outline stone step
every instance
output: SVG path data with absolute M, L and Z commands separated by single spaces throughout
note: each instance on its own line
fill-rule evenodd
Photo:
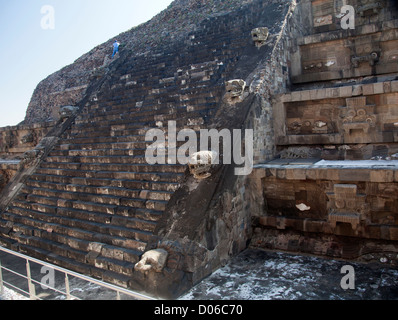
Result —
M 51 205 L 57 205 L 58 200 L 87 201 L 91 201 L 96 203 L 114 205 L 120 205 L 120 197 L 109 195 L 103 195 L 84 193 L 55 190 L 42 188 L 25 188 L 21 191 L 26 194 L 26 199 L 30 202 L 36 202 L 40 200 L 38 197 L 42 197 L 47 198 L 48 204 Z M 55 203 L 53 204 L 52 201 L 54 199 Z M 39 202 L 45 204 L 47 203 Z
M 129 149 L 133 150 L 136 149 L 140 149 L 144 150 L 148 147 L 146 142 L 125 142 L 103 143 L 79 143 L 81 144 L 70 143 L 66 140 L 63 144 L 58 144 L 54 150 L 87 150 L 110 149 Z
M 88 126 L 84 125 L 87 123 L 82 122 L 82 125 L 74 125 L 71 130 L 71 135 L 79 134 L 100 133 L 104 133 L 104 136 L 105 135 L 113 130 L 112 126 L 101 127 L 93 126 Z M 134 122 L 129 124 L 130 129 L 132 130 L 136 129 L 137 130 L 141 128 L 146 126 L 146 122 Z
M 216 107 L 219 98 L 217 98 L 213 95 L 206 95 L 205 102 L 197 104 L 189 103 L 185 103 L 190 100 L 181 101 L 171 100 L 172 108 L 168 105 L 167 100 L 163 99 L 161 105 L 158 104 L 157 100 L 153 100 L 152 105 L 147 97 L 142 101 L 136 101 L 139 100 L 135 96 L 117 104 L 112 100 L 108 102 L 101 102 L 101 106 L 99 106 L 94 110 L 88 110 L 79 115 L 79 121 L 85 120 L 88 122 L 94 121 L 111 120 L 121 119 L 130 117 L 137 120 L 140 117 L 156 116 L 157 115 L 168 114 L 172 111 L 176 111 L 179 113 L 189 112 L 189 110 L 203 110 Z M 194 109 L 187 109 L 187 105 L 193 105 Z M 137 103 L 141 107 L 137 108 Z
M 99 127 L 108 127 L 109 124 L 127 123 L 136 122 L 149 123 L 153 122 L 156 115 L 166 115 L 171 113 L 168 111 L 163 113 L 154 111 L 153 114 L 141 114 L 143 115 L 133 113 L 111 114 L 112 115 L 107 114 L 99 115 L 92 115 L 92 117 L 87 119 L 88 118 L 81 117 L 77 119 L 75 124 L 79 126 L 80 125 L 85 125 L 89 126 L 96 125 Z M 174 110 L 175 113 L 178 110 Z
M 77 125 L 82 121 L 92 122 L 108 120 L 133 119 L 137 119 L 135 120 L 150 118 L 156 115 L 164 114 L 168 114 L 172 110 L 178 110 L 183 113 L 187 108 L 183 105 L 173 105 L 173 108 L 168 107 L 166 104 L 158 105 L 153 104 L 148 106 L 138 108 L 136 104 L 137 99 L 135 98 L 130 102 L 126 101 L 122 103 L 115 104 L 113 101 L 111 105 L 99 108 L 93 112 L 83 113 L 79 116 Z M 139 101 L 143 103 L 142 105 L 144 106 L 144 101 Z
M 88 178 L 77 178 L 54 175 L 33 174 L 28 181 L 26 185 L 37 187 L 44 183 L 43 187 L 46 187 L 47 182 L 49 187 L 52 184 L 58 185 L 56 184 L 66 185 L 73 184 L 77 185 L 99 187 L 114 188 L 120 188 L 130 190 L 142 190 L 165 191 L 173 192 L 177 190 L 179 186 L 179 182 L 157 181 L 159 182 L 153 181 L 132 180 L 120 179 L 110 179 Z
M 50 155 L 46 158 L 46 162 L 51 163 L 96 163 L 113 164 L 111 163 L 118 164 L 145 164 L 146 160 L 144 155 L 130 156 L 131 155 L 123 156 L 120 155 L 116 156 L 72 156 L 68 155 L 58 156 Z
M 93 128 L 90 127 L 86 129 L 85 128 L 77 129 L 73 129 L 70 134 L 65 136 L 64 140 L 86 139 L 93 138 L 98 139 L 102 137 L 110 138 L 111 137 L 128 137 L 133 136 L 132 141 L 144 141 L 144 138 L 148 131 L 152 129 L 157 129 L 159 128 L 166 133 L 168 132 L 168 123 L 165 121 L 157 121 L 152 124 L 152 126 L 144 125 L 137 127 L 132 126 L 129 124 L 120 125 L 116 125 L 109 127 L 105 129 L 89 130 Z M 198 128 L 202 129 L 198 123 L 203 122 L 199 119 L 189 119 L 188 121 L 184 121 L 185 124 L 176 122 L 179 129 L 191 129 L 199 132 Z M 142 138 L 140 139 L 135 138 L 135 136 L 142 136 Z M 99 141 L 91 140 L 94 143 Z M 160 122 L 162 126 L 159 127 Z M 116 140 L 115 142 L 122 142 Z
M 119 204 L 114 204 L 113 199 L 119 199 L 115 197 L 110 197 L 106 200 L 104 196 L 98 198 L 103 198 L 96 202 L 90 201 L 90 198 L 84 195 L 80 197 L 75 196 L 73 199 L 62 199 L 56 197 L 52 197 L 48 195 L 38 195 L 30 194 L 26 196 L 26 201 L 22 199 L 13 201 L 23 208 L 38 210 L 44 212 L 55 214 L 57 207 L 65 207 L 116 215 L 126 215 L 126 209 L 133 209 L 137 208 L 142 209 L 150 209 L 160 211 L 164 211 L 168 201 L 158 200 L 152 200 L 128 198 L 121 198 L 118 200 Z M 66 198 L 68 194 L 64 192 L 63 195 Z M 57 193 L 61 196 L 61 191 Z M 53 194 L 57 194 L 56 192 L 52 192 Z
M 21 191 L 27 194 L 48 195 L 54 194 L 56 197 L 68 199 L 72 199 L 76 197 L 81 200 L 86 199 L 93 199 L 96 197 L 108 197 L 107 200 L 101 200 L 102 203 L 111 203 L 120 205 L 120 198 L 136 198 L 150 200 L 159 200 L 168 201 L 174 192 L 170 191 L 145 189 L 129 189 L 125 188 L 104 186 L 98 187 L 75 184 L 70 184 L 38 182 L 39 181 L 26 181 L 26 187 Z M 75 196 L 77 192 L 79 195 Z M 78 196 L 83 194 L 85 196 Z
M 108 149 L 86 150 L 66 150 L 54 149 L 49 153 L 49 157 L 56 156 L 62 156 L 93 157 L 103 157 L 122 156 L 126 156 L 145 155 L 145 149 L 142 149 L 142 154 L 139 149 Z
M 99 143 L 109 143 L 111 144 L 117 142 L 140 142 L 145 141 L 145 135 L 138 135 L 116 136 L 95 136 L 87 137 L 84 135 L 80 136 L 74 136 L 70 137 L 67 139 L 63 139 L 58 143 L 63 144 L 69 143 L 78 144 L 85 144 L 90 143 L 94 144 Z
M 147 172 L 166 173 L 184 173 L 186 170 L 186 166 L 177 164 L 159 164 L 151 165 L 146 163 L 142 164 L 111 163 L 75 163 L 53 162 L 41 162 L 40 169 L 74 170 L 94 172 L 102 171 L 117 172 L 129 172 L 131 173 L 136 172 L 143 173 Z
M 210 114 L 211 110 L 197 112 L 196 117 L 181 117 L 174 114 L 174 118 L 167 115 L 155 115 L 150 121 L 142 122 L 137 125 L 136 120 L 121 120 L 117 122 L 115 121 L 112 122 L 107 120 L 93 123 L 86 122 L 82 125 L 78 125 L 74 126 L 69 137 L 89 137 L 98 135 L 99 136 L 116 136 L 121 132 L 125 132 L 124 136 L 137 135 L 146 135 L 147 131 L 151 129 L 157 129 L 159 122 L 163 122 L 163 128 L 167 130 L 167 125 L 168 121 L 174 121 L 178 130 L 186 128 L 196 128 L 189 123 L 197 122 Z
M 135 199 L 121 198 L 120 203 L 118 206 L 110 204 L 98 203 L 87 201 L 62 199 L 46 196 L 20 194 L 19 198 L 14 200 L 13 205 L 23 208 L 30 209 L 52 214 L 56 214 L 57 208 L 61 207 L 66 208 L 72 208 L 83 211 L 95 212 L 107 214 L 131 217 L 132 216 L 145 220 L 153 221 L 157 221 L 166 207 L 168 201 L 154 200 Z M 34 201 L 36 202 L 29 202 L 29 199 Z
M 145 202 L 145 208 L 138 208 L 123 206 L 118 206 L 115 215 L 126 217 L 131 217 L 139 219 L 148 222 L 152 221 L 155 222 L 159 220 L 163 213 L 163 211 L 167 202 L 161 201 L 152 201 L 150 200 Z M 55 214 L 56 211 L 61 209 L 62 208 L 66 208 L 73 211 L 73 205 L 72 200 L 59 199 L 56 202 L 55 199 L 43 200 L 48 202 L 53 204 L 51 205 L 41 204 L 37 203 L 33 205 L 35 207 L 42 212 L 47 212 Z M 31 209 L 32 205 L 28 205 L 27 206 L 26 202 L 28 195 L 23 193 L 16 198 L 21 202 L 18 205 L 19 207 Z M 83 214 L 87 214 L 89 217 L 92 213 L 90 211 L 86 211 L 79 208 L 78 210 Z M 170 188 L 168 183 L 156 183 L 159 184 L 163 184 L 165 189 Z M 101 215 L 105 213 L 93 212 L 93 214 Z M 151 191 L 144 190 L 146 196 Z M 50 178 L 44 175 L 39 178 Z M 58 208 L 57 210 L 53 209 L 56 205 Z M 61 177 L 55 176 L 53 177 L 59 179 Z M 141 181 L 133 181 L 138 184 Z M 48 183 L 46 182 L 39 182 L 42 183 Z M 131 202 L 128 203 L 131 205 Z M 143 202 L 139 202 L 140 204 Z
M 52 214 L 48 214 L 33 210 L 25 211 L 11 208 L 8 212 L 4 212 L 2 216 L 3 220 L 14 222 L 13 229 L 16 232 L 20 232 L 26 235 L 33 235 L 43 237 L 43 232 L 63 235 L 90 242 L 98 242 L 123 248 L 135 250 L 141 252 L 145 250 L 147 242 L 151 237 L 151 233 L 121 226 L 108 225 L 63 217 L 57 217 Z M 24 214 L 29 214 L 29 216 L 22 215 Z
M 42 189 L 44 190 L 39 192 L 44 192 L 48 190 L 59 191 L 75 192 L 99 195 L 103 194 L 104 195 L 124 197 L 131 198 L 138 197 L 141 191 L 140 189 L 129 189 L 117 187 L 107 186 L 92 186 L 76 184 L 59 183 L 43 181 L 39 181 L 34 179 L 30 179 L 25 182 L 26 187 L 22 189 L 22 192 L 28 193 L 32 193 L 34 188 L 38 190 Z M 84 180 L 80 181 L 84 183 Z
M 91 276 L 99 275 L 103 272 L 93 266 L 90 266 L 86 264 L 80 263 L 73 259 L 62 257 L 53 253 L 50 251 L 30 246 L 26 244 L 28 241 L 26 238 L 24 241 L 20 238 L 21 242 L 19 245 L 19 251 L 24 254 L 41 260 L 46 261 L 55 265 L 58 265 L 70 270 L 83 274 Z
M 11 213 L 40 220 L 45 218 L 47 223 L 56 223 L 71 227 L 86 227 L 86 230 L 93 231 L 100 230 L 104 231 L 104 227 L 120 227 L 142 231 L 145 233 L 150 233 L 154 231 L 156 227 L 156 221 L 150 221 L 141 219 L 136 217 L 120 216 L 81 210 L 77 210 L 72 208 L 60 207 L 56 209 L 56 214 L 42 212 L 43 206 L 36 206 L 34 210 L 18 207 L 18 202 L 14 206 L 10 207 L 8 212 Z
M 147 208 L 148 209 L 156 208 L 161 211 L 165 208 L 168 201 L 172 194 L 172 193 L 166 191 L 160 192 L 155 192 L 148 190 L 141 190 L 138 198 L 125 198 L 116 196 L 92 194 L 86 193 L 61 191 L 39 188 L 32 188 L 31 193 L 21 193 L 18 199 L 23 201 L 26 200 L 34 205 L 41 204 L 52 206 L 65 207 L 69 208 L 79 206 L 79 209 L 92 211 L 92 210 L 110 214 L 119 214 L 120 211 L 123 215 L 126 211 L 126 207 L 143 209 Z M 88 209 L 83 209 L 85 203 Z M 94 204 L 98 205 L 96 208 Z
M 122 153 L 129 153 L 129 156 L 142 156 L 146 155 L 149 147 L 154 145 L 156 141 L 156 136 L 151 139 L 148 135 L 148 141 L 131 143 L 115 143 L 109 144 L 105 143 L 85 144 L 62 144 L 55 147 L 52 151 L 50 155 L 59 154 L 66 156 L 94 156 L 98 157 L 102 155 L 106 156 L 107 154 Z M 163 131 L 165 142 L 160 141 L 157 150 L 161 151 L 166 155 L 178 152 L 179 148 L 184 145 L 187 141 L 177 141 L 175 145 L 169 145 L 168 138 Z M 196 146 L 200 146 L 200 142 L 198 142 Z M 200 137 L 199 133 L 196 137 Z
M 33 237 L 22 240 L 18 248 L 20 252 L 29 256 L 48 262 L 52 264 L 61 266 L 67 269 L 112 283 L 128 289 L 134 264 L 102 257 L 98 257 L 96 265 L 80 262 L 75 258 L 79 254 L 75 251 L 67 251 L 70 252 L 69 256 L 64 256 L 56 254 L 52 251 L 30 245 L 27 243 L 38 244 L 48 247 L 56 247 L 56 243 L 49 243 L 51 242 L 43 243 Z M 110 271 L 112 270 L 118 270 L 116 271 Z
M 67 164 L 71 164 L 70 169 L 74 169 L 79 168 L 78 164 L 97 164 L 134 165 L 147 165 L 148 163 L 146 156 L 147 151 L 142 151 L 142 154 L 120 155 L 112 155 L 106 156 L 100 155 L 96 155 L 96 152 L 101 154 L 104 152 L 100 152 L 84 150 L 80 152 L 72 152 L 72 154 L 64 150 L 62 151 L 58 150 L 53 152 L 46 158 L 44 163 Z M 160 149 L 166 155 L 172 151 L 177 153 L 179 147 L 177 144 L 177 148 L 157 148 L 158 152 Z M 42 167 L 50 167 L 52 166 L 45 165 Z M 130 153 L 133 153 L 137 150 L 135 150 Z M 199 142 L 196 144 L 199 145 Z
M 209 114 L 216 109 L 212 108 L 206 108 L 203 110 L 179 113 L 175 111 L 172 113 L 163 114 L 159 114 L 151 116 L 134 117 L 132 118 L 130 117 L 114 119 L 110 120 L 106 119 L 99 119 L 96 121 L 88 121 L 85 119 L 76 120 L 76 125 L 79 126 L 89 127 L 93 126 L 98 128 L 99 127 L 109 127 L 111 126 L 127 124 L 138 121 L 139 122 L 143 122 L 145 126 L 156 127 L 154 122 L 158 120 L 156 119 L 162 118 L 162 121 L 174 121 L 178 119 L 177 123 L 177 127 L 183 128 L 187 123 L 188 119 L 195 119 L 200 118 Z

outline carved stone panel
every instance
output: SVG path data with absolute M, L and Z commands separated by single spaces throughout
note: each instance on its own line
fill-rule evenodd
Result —
M 269 32 L 268 28 L 264 27 L 260 27 L 262 28 L 257 28 L 253 29 L 251 33 L 254 44 L 259 48 L 263 46 L 268 38 Z
M 357 185 L 353 184 L 334 184 L 332 192 L 326 193 L 329 199 L 328 204 L 328 221 L 332 228 L 336 228 L 336 224 L 340 222 L 343 223 L 347 223 L 351 224 L 353 230 L 357 230 L 362 221 L 365 221 L 369 212 L 369 207 L 366 201 L 366 194 L 358 194 Z
M 376 125 L 376 117 L 374 113 L 375 105 L 366 105 L 366 97 L 356 97 L 354 98 L 347 98 L 346 101 L 347 106 L 343 109 L 342 114 L 342 128 L 345 142 L 350 143 L 350 142 L 361 143 L 367 142 L 369 139 L 369 135 L 371 131 Z
M 246 82 L 244 80 L 240 79 L 232 79 L 234 80 L 227 81 L 225 85 L 226 85 L 226 92 L 224 96 L 224 102 L 225 102 L 231 105 L 242 102 L 246 97 L 248 93 L 245 93 L 246 86 Z

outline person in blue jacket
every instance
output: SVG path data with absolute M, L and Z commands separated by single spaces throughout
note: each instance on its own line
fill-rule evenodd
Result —
M 116 40 L 115 41 L 113 45 L 113 50 L 112 59 L 115 55 L 119 50 L 120 43 Z

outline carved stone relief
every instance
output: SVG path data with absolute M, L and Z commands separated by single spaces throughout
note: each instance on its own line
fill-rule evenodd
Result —
M 251 31 L 252 38 L 257 48 L 261 48 L 265 43 L 268 38 L 269 34 L 269 32 L 268 28 L 264 27 L 259 27 L 261 28 L 256 28 Z
M 190 172 L 194 177 L 195 179 L 202 180 L 207 178 L 211 176 L 210 170 L 212 165 L 217 157 L 217 153 L 213 151 L 199 151 L 201 152 L 194 153 L 191 157 L 189 161 L 189 168 Z
M 342 124 L 343 129 L 345 135 L 350 135 L 353 130 L 362 130 L 364 133 L 368 134 L 371 128 L 375 127 L 376 123 L 376 117 L 374 114 L 374 105 L 366 105 L 366 97 L 357 97 L 355 98 L 350 98 L 346 99 L 347 103 L 347 109 L 343 115 Z
M 332 192 L 326 193 L 329 199 L 328 204 L 328 221 L 332 228 L 336 228 L 336 224 L 340 222 L 343 223 L 347 223 L 351 224 L 353 230 L 356 231 L 361 222 L 366 220 L 369 212 L 369 206 L 366 202 L 366 194 L 358 194 L 357 185 L 353 184 L 334 184 Z

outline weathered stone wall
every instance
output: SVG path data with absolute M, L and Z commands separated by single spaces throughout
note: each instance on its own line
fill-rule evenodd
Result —
M 44 136 L 54 128 L 56 122 L 49 122 L 43 125 L 38 124 L 28 125 L 22 125 L 0 128 L 0 193 L 21 168 L 25 153 L 35 148 Z
M 274 95 L 271 103 L 275 153 L 259 160 L 251 177 L 250 189 L 257 207 L 253 212 L 255 230 L 251 246 L 271 249 L 310 253 L 349 259 L 377 260 L 381 258 L 391 264 L 396 266 L 397 240 L 397 141 L 398 125 L 396 97 L 397 66 L 396 62 L 397 6 L 395 1 L 330 1 L 303 2 L 307 6 L 309 33 L 303 32 L 290 47 L 290 87 L 279 95 Z M 355 30 L 342 30 L 340 10 L 344 4 L 351 5 L 355 8 Z
M 0 160 L 0 193 L 3 189 L 11 180 L 17 173 L 20 168 L 20 163 L 19 161 L 11 160 L 8 161 Z
M 275 127 L 276 141 L 279 155 L 286 158 L 290 153 L 290 157 L 309 158 L 320 158 L 330 160 L 339 160 L 398 159 L 398 116 L 396 112 L 397 104 L 397 81 L 386 81 L 375 83 L 349 86 L 298 91 L 283 95 L 276 101 L 275 123 L 279 124 Z
M 0 128 L 0 158 L 3 159 L 20 159 L 23 154 L 27 151 L 33 149 L 48 132 L 55 126 L 56 122 L 48 122 L 43 124 L 22 125 L 7 127 Z
M 261 97 L 261 105 L 252 109 L 249 119 L 253 122 L 252 126 L 254 131 L 254 164 L 260 163 L 273 158 L 276 152 L 275 136 L 274 131 L 278 129 L 279 123 L 274 120 L 274 110 L 273 101 L 278 94 L 288 91 L 290 87 L 290 75 L 295 66 L 296 62 L 291 52 L 296 47 L 297 39 L 311 31 L 309 17 L 306 13 L 310 9 L 311 1 L 301 1 L 299 6 L 295 2 L 284 21 L 282 31 L 276 40 L 276 44 L 268 61 L 262 61 L 256 69 L 251 74 L 251 91 Z
M 381 1 L 355 0 L 347 1 L 328 0 L 330 1 L 312 1 L 312 14 L 313 32 L 304 37 L 298 39 L 297 49 L 292 58 L 297 62 L 292 71 L 292 82 L 296 84 L 302 84 L 306 83 L 310 86 L 314 86 L 314 82 L 329 81 L 341 84 L 348 81 L 361 81 L 360 77 L 382 75 L 397 72 L 397 18 L 398 11 L 396 2 L 387 0 Z M 344 3 L 353 7 L 355 11 L 355 29 L 342 30 L 341 10 Z

